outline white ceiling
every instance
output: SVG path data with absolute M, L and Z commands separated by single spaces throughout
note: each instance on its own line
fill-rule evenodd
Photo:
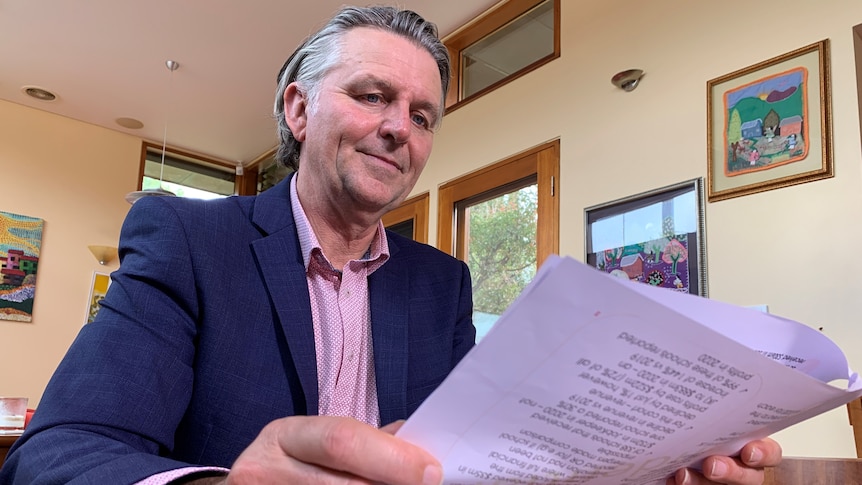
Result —
M 297 45 L 344 4 L 339 0 L 145 0 L 0 0 L 0 99 L 43 110 L 134 135 L 161 144 L 167 126 L 167 145 L 233 163 L 247 164 L 275 146 L 275 125 L 271 115 L 276 76 L 284 61 Z M 414 10 L 437 24 L 443 37 L 496 4 L 498 0 L 399 0 L 396 5 Z M 55 93 L 59 98 L 50 102 L 36 100 L 22 93 L 23 86 L 37 86 Z M 115 119 L 125 117 L 144 122 L 144 128 L 132 131 L 116 124 Z M 164 64 L 167 59 L 178 61 L 180 68 L 171 73 Z

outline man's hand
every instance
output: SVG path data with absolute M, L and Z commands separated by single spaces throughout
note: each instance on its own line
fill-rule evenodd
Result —
M 370 484 L 383 482 L 392 485 L 440 485 L 443 477 L 442 467 L 433 457 L 422 449 L 393 436 L 401 422 L 377 429 L 351 418 L 311 416 L 295 416 L 277 420 L 267 425 L 232 466 L 225 483 L 229 485 L 298 483 L 305 484 Z
M 709 457 L 704 460 L 702 473 L 686 469 L 679 470 L 675 475 L 667 480 L 667 485 L 713 485 L 717 484 L 736 485 L 760 485 L 764 478 L 764 467 L 776 466 L 781 462 L 782 452 L 780 445 L 769 437 L 762 440 L 750 442 L 743 447 L 738 458 L 715 456 Z

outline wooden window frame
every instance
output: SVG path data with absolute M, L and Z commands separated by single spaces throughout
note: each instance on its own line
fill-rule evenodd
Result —
M 242 174 L 236 176 L 236 191 L 237 195 L 257 195 L 259 168 L 258 166 L 252 166 L 250 167 L 243 167 Z
M 404 222 L 413 219 L 413 240 L 426 244 L 428 243 L 428 226 L 430 202 L 429 192 L 425 192 L 409 198 L 402 203 L 399 207 L 392 210 L 383 216 L 382 220 L 385 227 Z
M 275 157 L 278 147 L 274 147 L 250 162 L 245 168 L 248 172 L 247 176 L 254 179 L 244 180 L 246 186 L 244 195 L 258 195 L 263 192 L 260 189 L 260 179 L 261 173 L 273 164 L 277 164 Z M 284 179 L 279 179 L 277 183 Z
M 462 99 L 463 75 L 461 67 L 461 53 L 465 49 L 507 25 L 544 1 L 545 0 L 508 0 L 497 5 L 443 39 L 443 43 L 448 49 L 452 66 L 451 81 L 445 104 L 447 114 L 516 79 L 544 65 L 560 56 L 560 0 L 552 0 L 554 11 L 554 52 L 534 62 L 514 73 Z
M 205 156 L 180 149 L 169 147 L 165 147 L 164 152 L 169 155 L 190 163 L 217 168 L 224 168 L 228 172 L 233 172 L 236 174 L 237 165 L 232 163 Z M 257 167 L 244 167 L 242 175 L 235 175 L 234 193 L 240 195 L 253 195 L 256 193 L 257 173 Z M 148 149 L 161 154 L 163 147 L 161 144 L 157 144 L 147 141 L 142 141 L 141 152 L 139 166 L 139 173 L 137 181 L 137 189 L 141 191 L 145 170 Z
M 438 249 L 454 256 L 460 252 L 456 250 L 456 237 L 458 221 L 456 215 L 456 204 L 460 202 L 494 190 L 498 188 L 533 176 L 537 178 L 538 206 L 537 235 L 537 268 L 541 265 L 549 255 L 559 253 L 559 164 L 560 157 L 559 140 L 553 140 L 525 151 L 441 185 L 438 191 Z

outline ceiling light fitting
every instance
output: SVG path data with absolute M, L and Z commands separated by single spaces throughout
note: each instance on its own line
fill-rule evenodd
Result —
M 22 88 L 23 92 L 29 96 L 42 101 L 52 101 L 56 99 L 56 95 L 49 91 L 45 89 L 34 86 L 26 86 Z
M 166 117 L 164 127 L 163 141 L 161 157 L 161 163 L 158 188 L 141 190 L 128 193 L 124 199 L 132 205 L 143 197 L 152 196 L 176 196 L 176 194 L 165 189 L 162 187 L 164 171 L 167 134 L 167 115 Z M 165 64 L 170 72 L 170 79 L 172 82 L 173 73 L 179 66 L 178 62 L 171 60 L 167 60 Z M 166 105 L 170 106 L 170 99 Z
M 136 119 L 126 117 L 116 118 L 115 122 L 120 126 L 129 129 L 139 129 L 143 128 L 144 124 L 140 121 Z
M 633 91 L 636 88 L 644 74 L 644 71 L 639 69 L 627 69 L 629 70 L 622 71 L 614 75 L 611 80 L 613 85 L 627 92 Z

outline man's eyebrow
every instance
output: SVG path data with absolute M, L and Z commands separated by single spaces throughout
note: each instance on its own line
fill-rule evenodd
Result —
M 352 90 L 364 91 L 371 89 L 380 91 L 386 94 L 391 93 L 393 90 L 391 83 L 383 79 L 371 76 L 372 77 L 365 77 L 349 84 Z M 431 101 L 420 101 L 413 102 L 411 108 L 429 112 L 429 121 L 431 125 L 436 125 L 440 107 L 438 104 Z
M 391 83 L 375 77 L 364 77 L 362 78 L 350 83 L 350 88 L 357 90 L 363 90 L 374 89 L 386 92 L 392 91 Z

